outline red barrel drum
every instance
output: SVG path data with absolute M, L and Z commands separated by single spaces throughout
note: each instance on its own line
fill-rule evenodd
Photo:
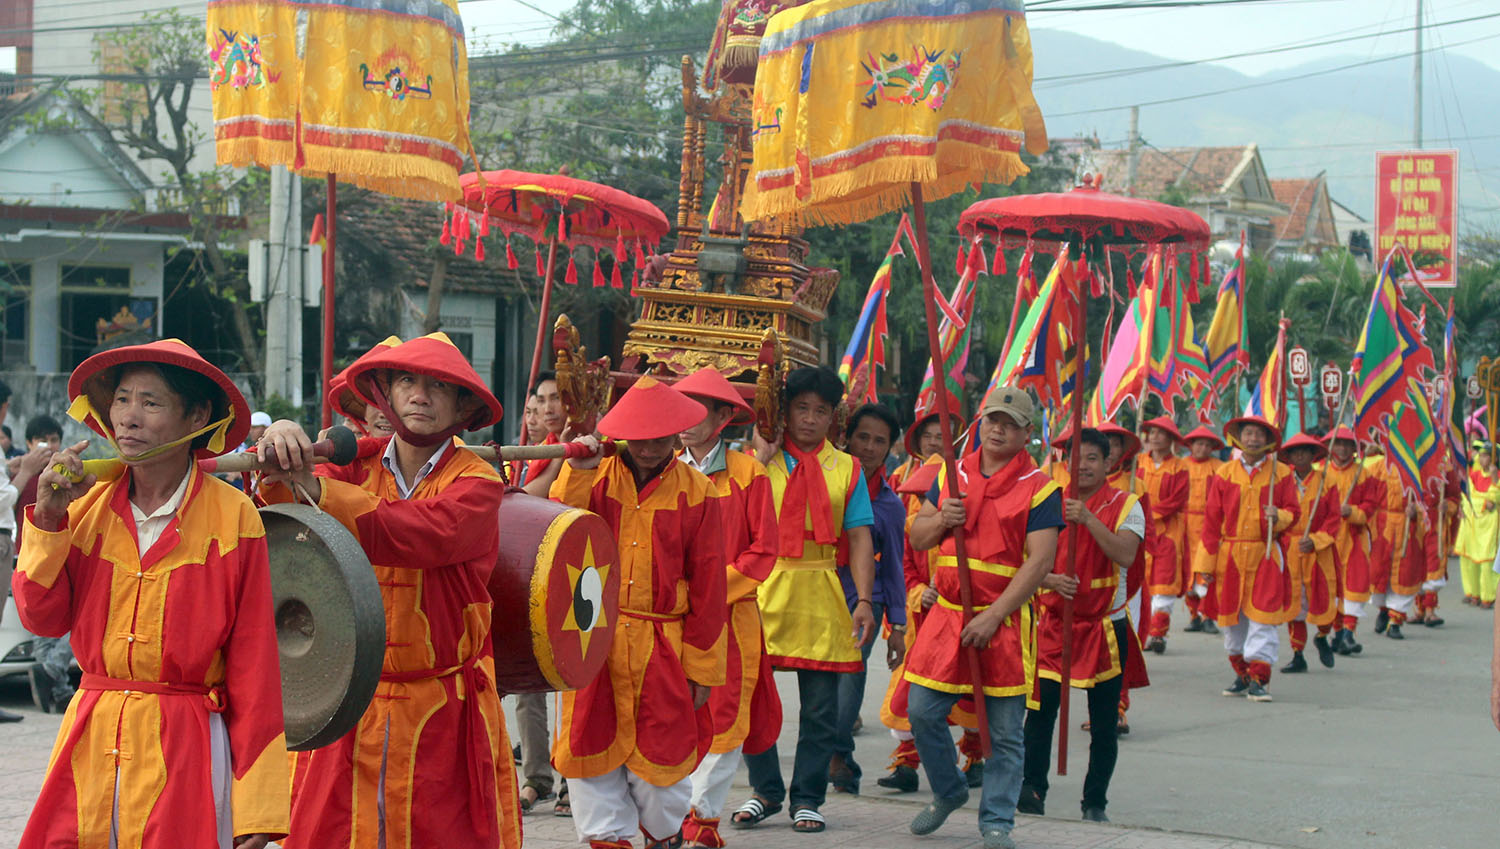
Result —
M 507 493 L 498 509 L 499 554 L 487 587 L 493 599 L 492 630 L 497 689 L 504 694 L 575 690 L 591 682 L 606 662 L 618 617 L 619 573 L 616 541 L 605 521 L 593 513 L 520 493 Z

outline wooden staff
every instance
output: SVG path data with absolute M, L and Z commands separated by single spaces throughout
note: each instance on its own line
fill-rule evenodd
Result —
M 1073 351 L 1076 365 L 1071 411 L 1072 427 L 1069 451 L 1070 491 L 1077 498 L 1083 414 L 1084 380 L 1086 369 L 1087 312 L 1083 281 L 1075 278 Z M 1062 615 L 1062 641 L 1060 663 L 1060 692 L 1058 738 L 1058 775 L 1067 775 L 1067 744 L 1070 721 L 1071 672 L 1073 655 L 1072 636 L 1075 608 L 1073 599 L 1064 597 Z M 1065 574 L 1069 577 L 1076 577 L 1080 527 L 1080 523 L 1069 523 L 1068 531 L 1069 551 Z M 1083 252 L 1080 233 L 1069 233 L 1075 251 Z M 1071 261 L 1071 251 L 1066 249 L 1057 257 L 1059 262 Z
M 1353 373 L 1351 368 L 1350 386 L 1346 386 L 1337 412 L 1332 423 L 1333 432 L 1336 432 L 1343 415 L 1344 410 L 1351 393 Z M 1331 462 L 1331 438 L 1330 441 L 1330 457 L 1325 462 L 1325 467 L 1320 478 L 1316 497 L 1313 502 L 1314 510 L 1321 500 L 1325 489 L 1329 462 Z M 1310 538 L 1311 532 L 1311 517 L 1309 517 L 1301 539 L 1306 540 Z M 1343 496 L 1340 512 L 1342 516 L 1342 507 L 1348 504 L 1349 493 L 1345 492 Z M 1357 470 L 1355 480 L 1349 487 L 1351 493 L 1354 486 L 1358 481 L 1359 472 L 1362 467 L 1362 462 Z M 1356 438 L 1356 447 L 1359 442 Z
M 913 181 L 911 185 L 915 242 L 922 279 L 929 352 L 934 377 L 933 385 L 942 442 L 941 448 L 947 479 L 954 495 L 961 498 L 949 411 L 951 407 L 939 337 L 936 301 L 938 295 L 931 264 L 921 182 Z M 964 652 L 970 673 L 981 756 L 987 759 L 992 754 L 980 656 L 977 648 L 969 645 Z M 963 624 L 967 625 L 974 617 L 972 585 L 963 526 L 952 528 Z

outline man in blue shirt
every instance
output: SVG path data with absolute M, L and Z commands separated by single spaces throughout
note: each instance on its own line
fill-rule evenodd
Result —
M 895 414 L 885 406 L 867 403 L 851 416 L 846 427 L 846 450 L 858 461 L 870 496 L 874 524 L 871 529 L 875 561 L 875 582 L 871 603 L 877 628 L 883 620 L 891 628 L 887 643 L 887 666 L 894 670 L 904 658 L 906 621 L 903 564 L 905 506 L 889 485 L 884 473 L 885 464 L 900 432 Z M 833 758 L 830 764 L 829 778 L 836 791 L 858 794 L 862 772 L 854 757 L 853 731 L 864 696 L 867 669 L 863 664 L 858 671 L 840 675 L 838 701 L 839 705 Z M 840 564 L 839 575 L 851 611 L 859 599 L 846 564 Z M 862 646 L 862 657 L 867 664 L 873 641 Z

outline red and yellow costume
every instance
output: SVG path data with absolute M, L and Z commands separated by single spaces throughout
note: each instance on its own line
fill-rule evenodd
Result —
M 1159 462 L 1150 451 L 1138 457 L 1136 471 L 1139 491 L 1145 495 L 1150 506 L 1148 521 L 1152 523 L 1155 534 L 1154 545 L 1146 554 L 1147 587 L 1152 596 L 1176 597 L 1184 593 L 1190 585 L 1190 572 L 1185 533 L 1186 517 L 1183 511 L 1190 495 L 1190 481 L 1188 469 L 1182 459 L 1170 454 Z M 1158 609 L 1152 611 L 1150 636 L 1161 637 L 1166 636 L 1170 623 L 1170 610 Z
M 278 837 L 288 831 L 289 794 L 278 659 L 264 529 L 251 501 L 230 485 L 203 473 L 190 460 L 182 501 L 154 544 L 141 552 L 131 500 L 133 471 L 99 483 L 69 505 L 64 526 L 51 532 L 35 525 L 33 505 L 25 512 L 24 541 L 11 585 L 22 624 L 37 635 L 59 637 L 71 632 L 71 645 L 83 673 L 82 685 L 64 716 L 36 805 L 19 844 L 24 849 L 110 846 L 112 826 L 120 847 L 220 846 L 223 837 L 263 833 Z M 106 410 L 119 376 L 113 367 L 133 362 L 158 362 L 192 369 L 213 378 L 228 400 L 227 427 L 197 456 L 211 456 L 244 441 L 250 410 L 228 379 L 176 339 L 102 352 L 81 364 L 69 382 L 76 409 L 87 398 L 86 424 L 113 441 L 111 428 L 97 410 Z M 215 798 L 228 802 L 232 823 L 218 823 Z
M 406 847 L 446 844 L 520 849 L 521 830 L 515 773 L 509 758 L 496 755 L 510 749 L 500 698 L 495 688 L 488 578 L 499 552 L 496 516 L 505 486 L 495 469 L 449 437 L 430 472 L 404 498 L 381 450 L 344 468 L 321 464 L 320 507 L 352 531 L 371 560 L 386 612 L 386 651 L 379 685 L 356 729 L 331 745 L 297 755 L 293 783 L 293 828 L 286 849 L 371 846 Z M 434 334 L 369 354 L 350 368 L 349 383 L 366 402 L 388 407 L 384 392 L 372 398 L 374 373 L 379 370 L 410 371 L 449 380 L 485 399 L 487 409 L 465 424 L 483 428 L 499 416 L 497 403 L 447 336 Z M 279 485 L 261 489 L 268 502 L 292 500 L 289 488 Z M 398 416 L 387 413 L 400 438 L 407 438 Z
M 690 683 L 713 687 L 725 683 L 725 552 L 718 490 L 707 478 L 674 459 L 640 491 L 623 455 L 604 458 L 596 469 L 580 469 L 566 463 L 551 490 L 552 499 L 597 513 L 613 528 L 619 543 L 621 617 L 604 671 L 587 687 L 562 694 L 562 710 L 553 751 L 554 766 L 567 778 L 593 778 L 623 767 L 653 785 L 666 786 L 688 777 L 708 750 L 712 732 L 707 708 L 695 714 Z M 659 389 L 679 393 L 645 377 L 630 392 Z M 607 417 L 599 427 L 613 434 Z
M 1266 510 L 1268 487 L 1270 503 L 1278 512 L 1271 541 L 1271 556 L 1286 562 L 1282 536 L 1299 518 L 1298 496 L 1291 469 L 1268 455 L 1252 472 L 1239 459 L 1224 463 L 1209 482 L 1202 543 L 1214 563 L 1213 580 L 1210 593 L 1215 620 L 1222 626 L 1237 624 L 1242 615 L 1264 625 L 1278 625 L 1289 619 L 1290 577 L 1284 567 L 1261 569 L 1267 553 Z
M 1201 545 L 1209 481 L 1222 465 L 1221 461 L 1212 456 L 1201 459 L 1189 455 L 1182 460 L 1188 475 L 1188 498 L 1183 510 L 1185 542 L 1191 575 L 1189 588 L 1205 582 L 1208 575 L 1212 574 L 1212 558 L 1208 557 Z M 1195 619 L 1200 617 L 1201 597 L 1195 592 L 1189 592 L 1185 589 L 1186 604 Z M 1195 431 L 1190 433 L 1187 439 L 1201 438 Z M 1208 432 L 1208 437 L 1218 439 Z
M 1019 453 L 986 480 L 980 473 L 981 452 L 971 452 L 959 465 L 959 486 L 940 473 L 941 499 L 963 495 L 967 511 L 965 531 L 975 611 L 997 601 L 1024 561 L 1028 511 L 1041 504 L 1059 488 L 1025 453 Z M 934 558 L 933 583 L 939 594 L 938 602 L 926 612 L 921 630 L 908 658 L 905 677 L 911 683 L 948 693 L 968 693 L 974 687 L 959 639 L 963 625 L 953 535 L 945 535 Z M 1036 669 L 1030 604 L 1024 604 L 1003 621 L 986 648 L 979 651 L 985 695 L 999 697 L 1030 694 Z
M 1329 632 L 1339 613 L 1339 594 L 1336 538 L 1342 523 L 1339 516 L 1340 494 L 1336 486 L 1325 480 L 1326 471 L 1318 464 L 1304 479 L 1291 475 L 1298 493 L 1299 514 L 1286 533 L 1286 555 L 1291 587 L 1290 610 L 1294 620 L 1288 624 L 1293 652 L 1304 651 L 1308 639 L 1307 623 L 1317 626 L 1321 635 Z M 1318 457 L 1325 452 L 1323 445 L 1305 434 L 1298 434 L 1282 446 L 1281 456 L 1298 447 L 1313 449 Z M 1302 552 L 1300 544 L 1304 534 L 1314 547 L 1313 553 Z
M 1111 620 L 1125 605 L 1114 605 L 1120 586 L 1120 567 L 1106 555 L 1086 529 L 1080 528 L 1077 535 L 1081 544 L 1076 559 L 1071 552 L 1072 529 L 1060 531 L 1053 573 L 1064 574 L 1070 561 L 1075 564 L 1079 584 L 1073 600 L 1072 651 L 1069 686 L 1086 689 L 1126 673 L 1128 685 L 1134 689 L 1150 685 L 1138 644 L 1123 653 Z M 1037 596 L 1040 603 L 1037 628 L 1037 677 L 1061 682 L 1061 658 L 1063 639 L 1063 598 L 1057 592 L 1043 591 Z M 1131 509 L 1140 499 L 1108 485 L 1100 487 L 1088 500 L 1085 506 L 1110 530 L 1118 534 Z M 1146 554 L 1142 545 L 1130 570 L 1141 572 Z M 1136 639 L 1134 632 L 1127 629 L 1131 641 Z M 1130 658 L 1122 664 L 1122 656 Z

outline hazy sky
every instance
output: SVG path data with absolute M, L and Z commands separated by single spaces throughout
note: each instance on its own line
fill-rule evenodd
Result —
M 1028 12 L 1031 27 L 1060 29 L 1110 41 L 1173 59 L 1195 60 L 1337 38 L 1391 33 L 1332 45 L 1226 61 L 1221 64 L 1252 75 L 1328 57 L 1370 58 L 1412 51 L 1416 0 L 1280 0 L 1219 8 L 1186 8 L 1046 13 L 1044 3 Z M 469 32 L 471 52 L 487 52 L 508 43 L 538 43 L 546 41 L 556 23 L 547 13 L 558 14 L 574 5 L 570 0 L 490 0 L 463 0 L 459 6 Z M 1500 17 L 1450 26 L 1432 26 L 1442 22 L 1500 12 L 1497 0 L 1426 0 L 1423 5 L 1427 32 L 1424 46 L 1431 51 L 1449 43 L 1481 40 L 1451 49 L 1500 70 Z M 1065 0 L 1066 5 L 1081 5 L 1093 0 Z

